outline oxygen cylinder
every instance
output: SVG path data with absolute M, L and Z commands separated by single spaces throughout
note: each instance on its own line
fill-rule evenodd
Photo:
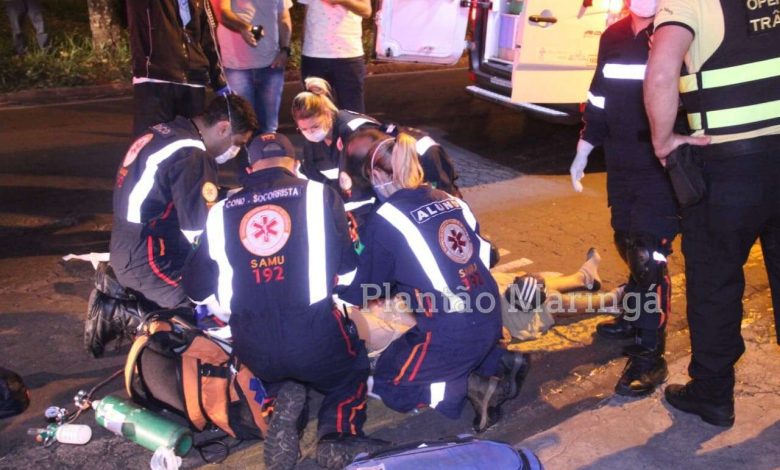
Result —
M 110 395 L 92 403 L 97 423 L 117 435 L 122 436 L 152 451 L 162 447 L 167 447 L 173 449 L 177 456 L 185 456 L 192 446 L 193 440 L 192 432 L 188 428 L 170 421 L 130 401 Z

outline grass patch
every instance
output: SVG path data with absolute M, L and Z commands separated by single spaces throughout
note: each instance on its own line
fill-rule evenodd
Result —
M 83 0 L 43 0 L 45 26 L 50 38 L 50 48 L 44 52 L 37 47 L 33 30 L 26 17 L 23 20 L 28 53 L 20 57 L 14 54 L 10 30 L 4 8 L 0 8 L 0 84 L 0 93 L 25 89 L 92 85 L 119 82 L 129 83 L 131 76 L 130 53 L 126 37 L 111 50 L 95 50 L 92 44 L 87 7 Z M 293 29 L 291 46 L 292 54 L 288 63 L 288 70 L 299 70 L 304 15 L 305 11 L 303 5 L 295 4 L 291 10 Z M 363 25 L 363 38 L 364 49 L 370 57 L 374 38 L 373 20 L 364 20 Z

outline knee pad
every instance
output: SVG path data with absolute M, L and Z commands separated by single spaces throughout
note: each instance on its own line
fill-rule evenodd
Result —
M 618 231 L 614 233 L 614 242 L 618 253 L 624 262 L 628 263 L 628 259 L 627 255 L 628 249 L 630 242 L 630 238 L 627 232 L 623 232 Z
M 628 241 L 627 252 L 627 261 L 630 271 L 632 277 L 639 287 L 648 288 L 654 284 L 660 283 L 666 272 L 666 266 L 667 262 L 666 258 L 665 251 L 660 248 L 660 243 L 655 237 L 647 235 L 632 235 Z
M 547 297 L 546 288 L 544 281 L 540 276 L 532 274 L 516 277 L 511 285 L 509 285 L 504 294 L 506 299 L 511 306 L 521 311 L 530 311 L 541 307 Z

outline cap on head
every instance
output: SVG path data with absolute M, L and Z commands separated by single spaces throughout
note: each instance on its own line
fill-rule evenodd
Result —
M 247 148 L 248 154 L 249 166 L 260 160 L 271 158 L 287 157 L 295 159 L 296 155 L 294 148 L 288 138 L 282 134 L 274 133 L 266 133 L 255 136 Z

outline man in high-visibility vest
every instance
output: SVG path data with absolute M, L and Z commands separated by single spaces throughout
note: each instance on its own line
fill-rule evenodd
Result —
M 686 261 L 688 319 L 691 333 L 692 357 L 688 372 L 693 379 L 685 385 L 669 385 L 665 391 L 666 400 L 676 408 L 699 416 L 708 423 L 728 427 L 734 424 L 735 364 L 745 349 L 740 329 L 745 282 L 743 268 L 755 240 L 760 239 L 770 283 L 776 320 L 780 309 L 780 122 L 780 16 L 771 2 L 712 0 L 662 0 L 655 22 L 656 29 L 645 81 L 645 98 L 656 156 L 664 163 L 669 155 L 682 144 L 691 144 L 703 163 L 700 173 L 707 188 L 700 200 L 682 212 L 683 253 Z M 674 134 L 673 124 L 680 97 L 684 105 L 693 134 L 689 136 Z

